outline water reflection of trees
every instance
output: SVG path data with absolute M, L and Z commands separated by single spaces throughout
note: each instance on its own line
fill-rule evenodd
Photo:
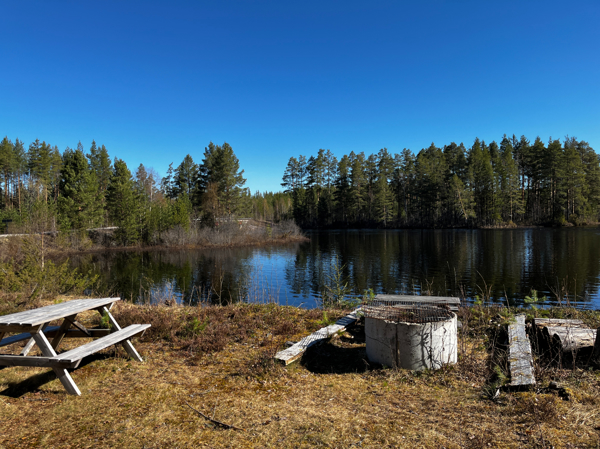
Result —
M 250 259 L 252 249 L 222 249 L 218 250 L 188 251 L 184 250 L 176 251 L 112 252 L 82 256 L 72 260 L 73 265 L 83 270 L 89 270 L 100 275 L 100 291 L 110 291 L 114 294 L 136 302 L 143 301 L 155 302 L 173 297 L 179 302 L 194 303 L 205 301 L 216 303 L 236 302 L 247 297 L 248 284 L 252 267 Z
M 600 270 L 600 237 L 596 228 L 564 229 L 533 228 L 508 230 L 437 230 L 339 231 L 313 232 L 309 242 L 286 247 L 130 252 L 113 252 L 72 257 L 73 265 L 102 276 L 99 291 L 110 291 L 126 299 L 153 301 L 172 296 L 191 304 L 199 301 L 220 302 L 250 301 L 257 302 L 276 300 L 282 303 L 314 305 L 333 270 L 336 259 L 355 295 L 359 296 L 368 288 L 383 293 L 458 295 L 473 297 L 489 286 L 493 301 L 520 300 L 533 288 L 550 297 L 554 297 L 550 287 L 567 283 L 572 302 L 575 293 L 579 302 L 590 302 L 592 296 L 597 296 Z
M 384 293 L 452 295 L 481 296 L 489 292 L 493 301 L 520 301 L 534 289 L 554 300 L 556 285 L 567 285 L 571 301 L 589 303 L 590 297 L 598 293 L 598 278 L 600 271 L 600 240 L 597 229 L 559 229 L 533 228 L 508 230 L 415 230 L 315 232 L 311 235 L 311 241 L 301 245 L 292 264 L 286 268 L 286 278 L 293 292 L 297 294 L 318 296 L 331 273 L 335 258 L 343 265 L 344 274 L 349 280 L 355 294 L 360 295 L 368 288 Z

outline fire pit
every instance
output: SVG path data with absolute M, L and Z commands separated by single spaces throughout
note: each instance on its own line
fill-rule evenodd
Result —
M 457 316 L 445 307 L 420 303 L 413 304 L 407 303 L 398 303 L 388 304 L 380 302 L 376 304 L 364 306 L 366 345 L 367 356 L 370 361 L 391 367 L 415 370 L 432 369 L 438 369 L 444 365 L 456 363 L 457 359 Z

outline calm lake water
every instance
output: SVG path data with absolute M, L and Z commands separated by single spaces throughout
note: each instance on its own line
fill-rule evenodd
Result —
M 473 299 L 477 296 L 490 296 L 491 300 L 521 304 L 524 297 L 536 288 L 539 296 L 548 295 L 547 304 L 555 304 L 557 290 L 563 301 L 585 308 L 600 308 L 600 228 L 566 228 L 562 229 L 532 228 L 505 230 L 365 230 L 317 231 L 308 233 L 311 242 L 272 247 L 207 250 L 167 250 L 140 252 L 112 252 L 74 257 L 71 261 L 73 265 L 100 275 L 102 286 L 125 299 L 154 302 L 175 297 L 178 302 L 195 303 L 199 301 L 223 302 L 234 301 L 271 302 L 307 307 L 318 305 L 322 290 L 339 269 L 355 295 L 360 296 L 368 288 L 377 293 L 456 295 Z

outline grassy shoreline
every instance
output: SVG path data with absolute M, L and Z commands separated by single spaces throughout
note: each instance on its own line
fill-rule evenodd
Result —
M 504 375 L 501 328 L 509 321 L 512 312 L 502 308 L 462 307 L 458 315 L 463 324 L 459 334 L 459 363 L 437 371 L 419 373 L 370 365 L 366 360 L 360 324 L 308 351 L 301 361 L 284 368 L 271 357 L 290 340 L 295 341 L 345 314 L 347 310 L 308 310 L 276 305 L 243 305 L 197 307 L 119 305 L 114 313 L 121 324 L 148 322 L 154 327 L 134 344 L 147 362 L 140 364 L 127 360 L 122 349 L 110 348 L 87 361 L 71 374 L 83 393 L 83 397 L 68 396 L 50 370 L 42 368 L 7 368 L 0 371 L 0 448 L 35 447 L 411 447 L 596 447 L 600 434 L 600 372 L 581 366 L 558 368 L 536 359 L 537 390 L 514 393 L 503 388 L 498 375 Z M 525 311 L 529 313 L 582 318 L 591 326 L 600 326 L 599 312 L 558 309 Z M 244 429 L 235 430 L 218 427 L 191 410 L 190 406 L 219 421 Z M 558 382 L 568 393 L 566 399 L 547 387 L 551 381 Z M 91 325 L 98 319 L 91 314 L 82 318 Z M 491 400 L 490 389 L 499 388 L 499 395 Z M 6 347 L 3 352 L 18 352 L 16 348 Z

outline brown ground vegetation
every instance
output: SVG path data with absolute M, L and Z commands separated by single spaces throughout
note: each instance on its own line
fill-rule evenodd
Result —
M 565 368 L 537 359 L 538 389 L 514 393 L 503 387 L 503 329 L 511 316 L 505 308 L 464 308 L 460 311 L 459 364 L 432 372 L 413 372 L 373 366 L 366 361 L 363 328 L 360 324 L 308 351 L 299 363 L 284 367 L 274 362 L 272 356 L 290 340 L 295 341 L 347 312 L 339 310 L 325 312 L 270 305 L 233 305 L 220 307 L 138 306 L 123 304 L 114 311 L 119 323 L 152 323 L 152 328 L 134 343 L 147 362 L 141 364 L 127 360 L 122 349 L 111 348 L 87 360 L 72 375 L 84 395 L 79 397 L 68 396 L 49 369 L 11 368 L 0 370 L 0 448 L 35 447 L 135 447 L 144 448 L 181 447 L 339 447 L 475 448 L 480 447 L 597 447 L 600 434 L 600 374 L 579 361 Z M 592 326 L 600 325 L 597 313 L 560 309 L 541 312 L 551 316 L 584 318 Z M 244 430 L 225 429 L 198 415 L 191 407 L 216 420 Z M 551 380 L 560 383 L 562 390 L 546 388 Z
M 187 227 L 177 226 L 158 234 L 148 241 L 125 246 L 119 243 L 114 237 L 115 228 L 101 228 L 89 230 L 77 230 L 43 234 L 25 233 L 0 238 L 0 260 L 3 253 L 9 255 L 11 249 L 18 249 L 23 246 L 23 242 L 32 241 L 38 246 L 43 247 L 45 252 L 50 255 L 96 252 L 109 250 L 123 251 L 157 249 L 192 248 L 198 249 L 270 245 L 283 244 L 308 240 L 297 225 L 293 221 L 289 220 L 273 223 L 250 220 L 242 225 L 235 220 L 212 227 L 194 222 Z

